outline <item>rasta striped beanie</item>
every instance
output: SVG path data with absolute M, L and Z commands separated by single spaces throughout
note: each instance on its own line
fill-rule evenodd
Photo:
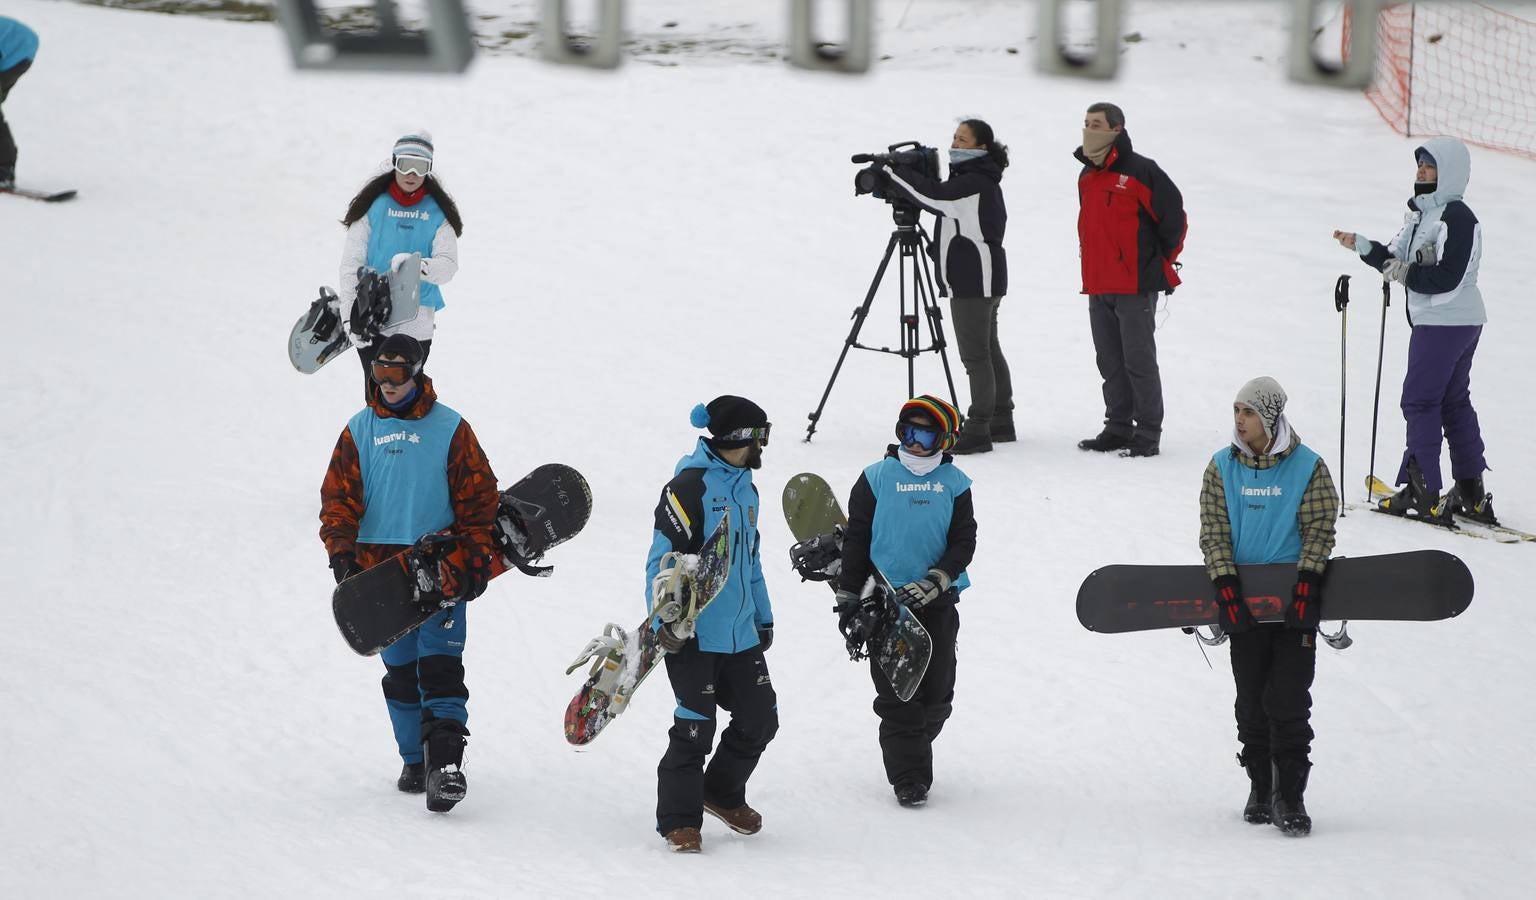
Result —
M 962 424 L 962 418 L 954 406 L 936 396 L 925 394 L 906 401 L 901 408 L 896 428 L 899 441 L 901 426 L 920 416 L 927 419 L 945 434 L 939 448 L 946 451 L 953 446 L 958 437 Z

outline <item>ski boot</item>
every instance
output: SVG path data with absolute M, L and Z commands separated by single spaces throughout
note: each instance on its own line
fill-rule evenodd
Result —
M 1416 461 L 1410 461 L 1407 468 L 1409 481 L 1395 494 L 1380 501 L 1376 507 L 1379 511 L 1398 516 L 1415 518 L 1439 524 L 1448 524 L 1451 520 L 1451 514 L 1442 510 L 1438 497 L 1427 488 L 1423 474 Z
M 423 735 L 426 804 L 429 811 L 446 813 L 466 797 L 467 781 L 462 771 L 463 754 L 468 732 L 463 723 L 450 719 L 434 719 L 424 724 Z
M 1272 816 L 1271 807 L 1273 791 L 1272 768 L 1269 758 L 1250 751 L 1245 752 L 1236 756 L 1238 764 L 1246 770 L 1251 786 L 1244 808 L 1244 820 L 1251 824 L 1270 824 Z
M 1448 516 L 1460 516 L 1479 523 L 1497 527 L 1499 523 L 1491 505 L 1492 495 L 1485 492 L 1481 476 L 1468 479 L 1457 479 L 1454 485 L 1440 501 L 1439 506 Z
M 1304 794 L 1310 771 L 1310 762 L 1282 762 L 1273 762 L 1272 776 L 1274 788 L 1271 812 L 1272 823 L 1286 835 L 1292 837 L 1304 837 L 1310 834 L 1312 821 L 1304 805 Z

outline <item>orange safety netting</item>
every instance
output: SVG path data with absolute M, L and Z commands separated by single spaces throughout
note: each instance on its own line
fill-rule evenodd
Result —
M 1373 82 L 1365 94 L 1391 128 L 1407 136 L 1450 135 L 1469 143 L 1536 159 L 1536 23 L 1476 2 L 1421 2 L 1392 4 L 1381 11 L 1377 24 L 1377 55 Z M 1351 23 L 1345 8 L 1343 45 L 1347 55 Z

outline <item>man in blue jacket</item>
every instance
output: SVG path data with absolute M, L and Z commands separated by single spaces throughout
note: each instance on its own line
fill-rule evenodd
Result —
M 699 439 L 692 453 L 679 461 L 656 506 L 654 535 L 647 562 L 647 603 L 654 604 L 653 590 L 666 552 L 697 554 L 726 511 L 730 514 L 731 569 L 727 581 L 687 634 L 669 625 L 658 626 L 658 641 L 667 654 L 665 664 L 677 702 L 667 750 L 658 766 L 657 829 L 674 852 L 699 852 L 702 814 L 707 811 L 740 834 L 753 834 L 761 829 L 761 816 L 745 802 L 745 785 L 778 727 L 776 698 L 763 655 L 772 642 L 773 616 L 760 560 L 759 499 L 751 471 L 759 467 L 770 427 L 764 410 L 748 399 L 727 395 L 694 407 L 690 422 L 711 435 Z M 707 768 L 704 764 L 714 737 L 717 705 L 731 711 L 731 719 Z
M 11 189 L 15 183 L 15 169 L 18 151 L 3 114 L 3 103 L 18 80 L 30 67 L 39 45 L 38 35 L 23 23 L 0 15 L 0 190 Z

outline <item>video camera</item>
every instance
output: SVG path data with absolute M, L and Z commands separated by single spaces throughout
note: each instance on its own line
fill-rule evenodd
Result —
M 856 154 L 851 157 L 853 163 L 870 163 L 867 167 L 856 172 L 854 180 L 855 195 L 870 194 L 898 208 L 912 209 L 915 222 L 915 209 L 910 202 L 887 194 L 887 175 L 881 170 L 884 165 L 908 167 L 925 177 L 937 180 L 939 176 L 939 157 L 937 149 L 925 146 L 916 141 L 908 141 L 890 145 L 886 153 L 872 154 Z

